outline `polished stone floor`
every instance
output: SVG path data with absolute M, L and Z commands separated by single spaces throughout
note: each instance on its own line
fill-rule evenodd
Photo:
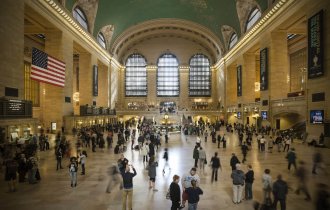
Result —
M 0 185 L 0 210 L 7 210 L 121 210 L 121 192 L 118 186 L 109 194 L 105 192 L 108 181 L 107 168 L 120 157 L 109 150 L 102 151 L 98 149 L 96 153 L 92 153 L 91 149 L 87 149 L 88 155 L 85 176 L 78 176 L 78 185 L 75 189 L 70 187 L 69 174 L 67 168 L 56 172 L 56 163 L 53 150 L 44 152 L 39 152 L 41 180 L 39 184 L 31 185 L 25 183 L 19 184 L 17 193 L 8 193 L 6 184 L 1 178 Z M 196 139 L 195 135 L 186 137 L 179 133 L 171 134 L 168 146 L 169 152 L 169 162 L 172 170 L 162 174 L 162 170 L 164 163 L 162 157 L 164 149 L 164 143 L 157 154 L 159 165 L 157 171 L 156 186 L 160 191 L 154 192 L 148 188 L 148 176 L 138 151 L 127 150 L 124 154 L 137 170 L 137 175 L 134 179 L 133 210 L 161 210 L 170 209 L 171 202 L 165 199 L 165 194 L 174 174 L 181 176 L 188 173 L 193 164 L 192 154 Z M 296 141 L 293 145 L 296 149 L 298 158 L 305 161 L 310 172 L 308 176 L 308 185 L 313 197 L 311 202 L 305 201 L 303 195 L 296 195 L 294 191 L 297 185 L 293 170 L 289 173 L 284 152 L 278 153 L 275 148 L 272 153 L 262 153 L 257 151 L 255 142 L 248 154 L 246 163 L 242 168 L 246 171 L 246 165 L 251 163 L 255 173 L 255 182 L 253 186 L 254 199 L 258 201 L 262 200 L 261 179 L 264 169 L 269 168 L 274 181 L 280 172 L 291 187 L 287 199 L 287 210 L 315 210 L 313 201 L 315 188 L 315 184 L 321 182 L 330 185 L 329 178 L 322 172 L 317 175 L 311 175 L 313 153 L 317 150 L 321 152 L 325 160 L 326 169 L 328 170 L 330 163 L 330 150 L 309 147 Z M 200 186 L 204 192 L 199 203 L 198 210 L 247 210 L 252 209 L 252 201 L 244 201 L 236 206 L 232 201 L 232 184 L 230 176 L 231 172 L 229 162 L 232 151 L 238 154 L 240 160 L 242 157 L 236 134 L 227 133 L 227 149 L 219 148 L 209 140 L 201 144 L 206 149 L 208 162 L 215 151 L 219 151 L 222 167 L 218 182 L 211 183 L 211 170 L 207 166 L 204 174 L 198 171 L 201 178 Z M 69 164 L 67 159 L 63 165 Z M 3 177 L 3 170 L 0 175 Z

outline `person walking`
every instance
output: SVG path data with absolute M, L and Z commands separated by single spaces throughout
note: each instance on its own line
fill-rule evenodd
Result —
M 120 171 L 117 165 L 115 164 L 113 164 L 113 165 L 109 167 L 108 172 L 109 177 L 110 177 L 106 190 L 107 193 L 111 193 L 111 189 L 114 188 L 112 187 L 118 183 L 120 183 L 120 185 L 119 189 L 122 189 L 123 187 L 121 181 L 122 180 L 120 175 Z
M 244 184 L 245 176 L 244 172 L 239 168 L 241 167 L 239 163 L 237 163 L 235 167 L 235 170 L 232 171 L 231 177 L 233 181 L 233 202 L 234 204 L 238 204 L 241 203 L 243 190 Z
M 196 144 L 193 151 L 193 158 L 195 162 L 194 163 L 194 167 L 197 168 L 198 166 L 197 165 L 199 157 L 199 151 L 198 150 L 199 148 Z
M 262 152 L 266 151 L 265 150 L 265 146 L 266 140 L 264 136 L 263 134 L 260 140 L 260 147 Z
M 224 150 L 226 147 L 226 139 L 225 134 L 224 134 L 221 141 L 222 141 L 223 145 Z
M 220 148 L 221 141 L 221 137 L 219 133 L 217 136 L 218 148 Z
M 87 153 L 84 149 L 84 151 L 82 151 L 79 157 L 80 161 L 80 162 L 82 169 L 81 175 L 85 175 L 85 167 L 87 155 Z
M 178 175 L 174 175 L 173 177 L 173 181 L 170 185 L 169 190 L 170 194 L 170 198 L 172 202 L 171 210 L 177 210 L 182 208 L 180 208 L 181 202 L 181 193 L 179 184 L 180 178 Z
M 77 185 L 77 178 L 78 166 L 78 162 L 76 157 L 72 157 L 70 158 L 69 171 L 71 183 L 71 187 L 76 187 Z
M 236 164 L 240 163 L 236 155 L 234 154 L 236 153 L 232 153 L 232 156 L 230 160 L 230 165 L 232 169 L 232 170 L 236 170 Z
M 200 178 L 198 174 L 196 173 L 197 169 L 193 167 L 191 169 L 189 174 L 184 176 L 182 180 L 183 193 L 182 194 L 182 201 L 180 209 L 185 207 L 185 203 L 188 199 L 188 194 L 184 190 L 192 186 L 191 183 L 192 180 L 195 180 L 196 182 L 196 186 L 199 186 L 200 180 Z
M 283 153 L 286 149 L 287 147 L 287 153 L 289 151 L 291 143 L 291 139 L 288 135 L 285 139 L 285 145 L 283 151 Z
M 293 165 L 296 171 L 297 167 L 296 169 L 296 156 L 295 149 L 293 148 L 291 148 L 290 153 L 289 151 L 286 157 L 288 161 L 288 168 L 289 172 L 292 164 Z
M 129 165 L 127 164 L 124 171 L 121 172 L 121 173 L 123 180 L 123 184 L 122 203 L 122 210 L 126 210 L 126 206 L 128 206 L 128 210 L 130 210 L 132 209 L 132 205 L 133 187 L 133 176 L 134 178 L 137 174 L 135 168 L 131 165 Z M 132 168 L 133 172 L 132 174 L 130 171 L 130 167 Z
M 205 142 L 207 142 L 208 135 L 208 131 L 206 130 L 205 129 L 204 136 Z
M 158 167 L 158 163 L 154 161 L 154 156 L 152 156 L 149 160 L 148 170 L 149 182 L 149 189 L 153 189 L 154 192 L 158 191 L 155 187 L 156 171 L 156 167 Z
M 221 163 L 217 153 L 216 151 L 214 155 L 211 159 L 210 163 L 212 167 L 212 173 L 211 182 L 213 182 L 213 180 L 217 181 L 218 179 L 218 169 L 221 168 Z
M 305 163 L 304 161 L 300 161 L 299 163 L 300 165 L 299 167 L 296 171 L 296 175 L 298 179 L 298 187 L 295 193 L 299 195 L 300 191 L 302 191 L 304 192 L 306 196 L 305 200 L 308 201 L 312 200 L 311 199 L 311 197 L 307 187 L 307 171 L 305 167 Z
M 199 199 L 199 195 L 203 194 L 203 192 L 196 184 L 196 180 L 192 180 L 191 183 L 192 186 L 186 189 L 186 193 L 188 194 L 188 210 L 197 210 L 197 206 L 200 198 Z
M 316 171 L 317 168 L 322 169 L 325 173 L 327 176 L 327 173 L 324 167 L 322 167 L 322 164 L 323 160 L 322 156 L 320 152 L 316 152 L 313 156 L 313 164 L 312 173 L 316 175 L 317 174 Z
M 148 162 L 148 158 L 149 148 L 147 141 L 146 143 L 142 145 L 141 150 L 141 154 L 143 158 L 143 163 Z
M 163 174 L 165 174 L 165 171 L 166 165 L 169 169 L 170 171 L 171 169 L 168 162 L 169 157 L 168 156 L 168 148 L 165 148 L 164 151 L 163 160 L 164 158 L 165 162 L 163 169 Z
M 246 200 L 250 200 L 254 198 L 253 197 L 252 185 L 254 181 L 254 172 L 251 165 L 248 165 L 248 171 L 245 175 L 245 198 Z
M 273 191 L 274 201 L 273 205 L 277 210 L 277 205 L 278 201 L 280 202 L 281 210 L 286 210 L 286 196 L 288 192 L 288 186 L 286 182 L 282 180 L 282 175 L 278 175 L 277 178 L 277 179 L 273 184 L 272 193 Z
M 63 152 L 61 147 L 59 146 L 56 151 L 56 159 L 57 161 L 56 170 L 60 169 L 64 169 L 63 168 L 61 164 L 63 156 Z
M 200 172 L 201 170 L 204 174 L 204 172 L 206 161 L 206 154 L 202 147 L 200 147 L 199 150 L 199 164 Z
M 247 146 L 245 141 L 244 141 L 241 147 L 242 153 L 243 155 L 243 159 L 242 161 L 243 165 L 246 160 L 246 158 L 248 150 L 248 146 Z
M 263 196 L 264 194 L 263 199 L 264 197 L 263 202 L 265 204 L 270 203 L 271 199 L 272 183 L 272 177 L 270 175 L 270 171 L 269 169 L 265 169 L 264 174 L 262 176 Z

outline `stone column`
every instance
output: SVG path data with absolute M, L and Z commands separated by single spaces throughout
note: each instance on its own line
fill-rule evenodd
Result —
M 108 103 L 107 101 L 108 95 L 108 89 L 107 68 L 103 63 L 99 62 L 98 63 L 98 96 L 96 97 L 97 101 L 97 106 L 102 107 L 107 107 Z
M 45 44 L 45 52 L 49 55 L 58 59 L 65 62 L 66 66 L 65 83 L 65 87 L 63 88 L 52 85 L 41 83 L 41 88 L 42 116 L 43 122 L 45 127 L 49 127 L 51 122 L 57 122 L 57 130 L 60 130 L 63 123 L 63 116 L 72 115 L 73 113 L 72 97 L 73 91 L 73 42 L 72 38 L 68 35 L 61 32 L 62 31 L 49 30 L 45 35 L 46 39 Z M 71 103 L 65 103 L 65 97 L 71 97 Z
M 288 77 L 289 73 L 287 39 L 287 32 L 271 32 L 271 40 L 269 52 L 269 60 L 268 58 L 269 63 L 268 68 L 269 66 L 269 76 L 268 74 L 270 98 L 272 100 L 277 99 L 286 98 L 289 90 L 289 84 Z
M 92 85 L 92 58 L 91 54 L 86 52 L 84 52 L 79 54 L 79 89 L 80 105 L 87 105 L 85 104 L 91 105 L 93 104 Z
M 242 103 L 253 103 L 255 100 L 255 86 L 256 76 L 255 71 L 256 67 L 255 54 L 253 53 L 245 53 L 243 56 L 244 61 L 242 73 Z
M 18 99 L 24 99 L 24 85 L 23 60 L 24 56 L 23 52 L 24 48 L 24 1 L 19 1 L 5 0 L 1 1 L 0 12 L 0 44 L 1 48 L 0 53 L 0 67 L 1 74 L 0 81 L 0 96 L 5 96 L 5 87 L 18 88 Z

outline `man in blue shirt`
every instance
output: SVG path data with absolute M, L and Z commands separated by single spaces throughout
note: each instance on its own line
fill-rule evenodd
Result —
M 128 165 L 127 163 L 125 170 L 121 172 L 123 180 L 123 189 L 122 198 L 123 196 L 122 205 L 122 210 L 126 210 L 126 205 L 128 199 L 128 209 L 131 210 L 132 208 L 132 204 L 133 186 L 133 177 L 137 175 L 135 168 L 131 165 Z M 133 173 L 130 172 L 130 167 L 132 167 Z

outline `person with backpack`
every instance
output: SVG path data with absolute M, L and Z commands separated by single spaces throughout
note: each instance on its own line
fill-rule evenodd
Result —
M 69 171 L 71 183 L 71 187 L 76 187 L 77 185 L 77 178 L 78 166 L 78 162 L 76 157 L 72 157 L 70 158 Z
M 238 204 L 241 203 L 242 199 L 242 195 L 244 186 L 245 175 L 243 171 L 239 169 L 241 168 L 241 166 L 238 162 L 235 167 L 235 170 L 232 171 L 231 177 L 233 181 L 233 202 L 234 204 Z
M 197 206 L 200 198 L 199 199 L 199 195 L 203 194 L 203 192 L 197 185 L 197 184 L 196 180 L 191 180 L 191 187 L 190 187 L 184 190 L 188 195 L 188 210 L 197 210 Z

